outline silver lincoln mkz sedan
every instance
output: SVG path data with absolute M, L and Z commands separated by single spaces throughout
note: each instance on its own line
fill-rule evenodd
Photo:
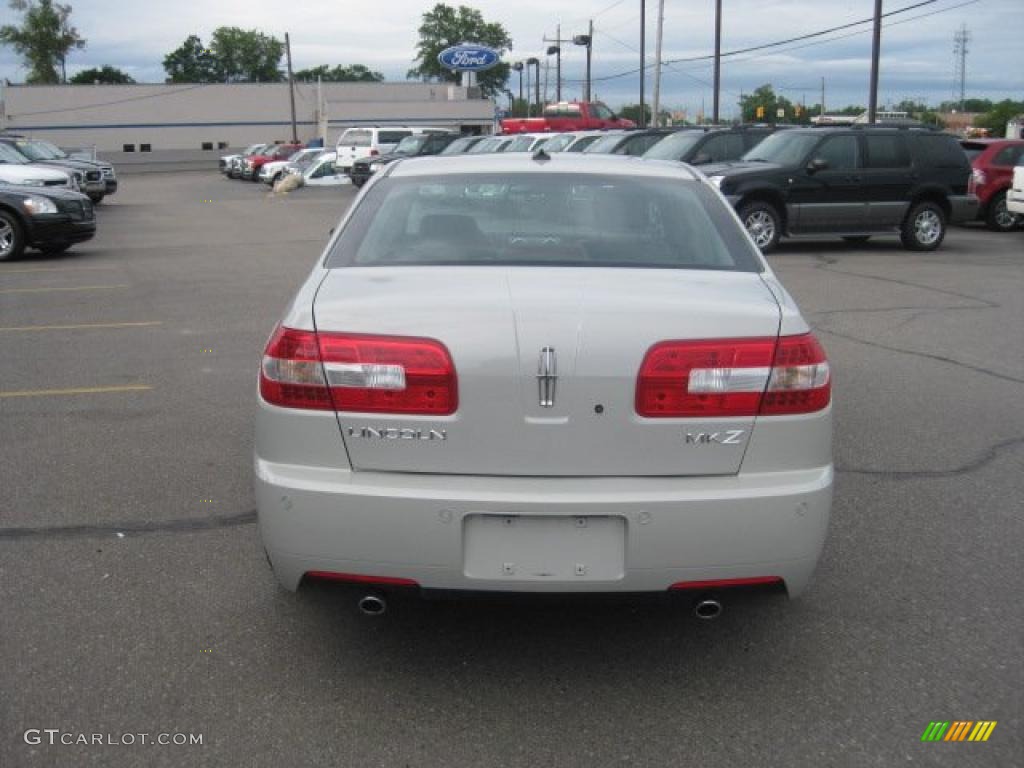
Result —
M 275 573 L 285 588 L 296 589 L 304 577 L 354 582 L 373 588 L 563 593 L 696 591 L 702 617 L 717 614 L 719 597 L 735 586 L 774 585 L 795 596 L 807 586 L 825 538 L 832 493 L 830 373 L 823 349 L 725 201 L 704 178 L 685 166 L 632 158 L 537 153 L 413 159 L 389 165 L 359 195 L 267 344 L 260 375 L 255 461 L 260 530 Z M 383 597 L 371 594 L 361 604 L 367 612 L 384 610 Z

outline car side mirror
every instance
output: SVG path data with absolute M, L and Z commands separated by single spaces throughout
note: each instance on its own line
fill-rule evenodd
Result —
M 710 155 L 704 152 L 698 152 L 694 157 L 691 162 L 692 165 L 697 165 L 706 164 L 712 161 Z
M 827 160 L 823 158 L 818 157 L 811 160 L 808 164 L 806 170 L 812 174 L 827 169 L 829 165 Z

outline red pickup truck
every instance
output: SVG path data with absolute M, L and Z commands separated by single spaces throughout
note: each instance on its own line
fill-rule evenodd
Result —
M 501 121 L 502 133 L 507 134 L 543 132 L 557 132 L 636 127 L 633 121 L 619 117 L 601 102 L 557 102 L 545 107 L 541 117 L 531 118 L 509 118 Z

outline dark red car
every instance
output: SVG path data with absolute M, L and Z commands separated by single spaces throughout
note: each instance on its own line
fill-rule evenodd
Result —
M 245 158 L 242 165 L 242 178 L 254 181 L 258 181 L 260 170 L 265 163 L 286 159 L 299 150 L 304 148 L 304 144 L 276 144 L 269 150 Z
M 1020 217 L 1008 211 L 1006 205 L 1006 195 L 1012 184 L 1012 179 L 1015 165 L 1021 164 L 1024 156 L 1024 140 L 1004 139 L 974 139 L 961 141 L 973 169 L 968 191 L 977 195 L 980 201 L 979 218 L 984 221 L 991 230 L 1004 232 L 1015 229 L 1020 222 Z

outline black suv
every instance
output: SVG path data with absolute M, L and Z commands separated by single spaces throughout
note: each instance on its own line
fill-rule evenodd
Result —
M 774 132 L 777 128 L 770 126 L 735 126 L 725 127 L 687 128 L 676 132 L 660 141 L 643 154 L 643 159 L 650 159 L 683 162 L 693 165 L 700 165 L 738 160 L 749 151 Z
M 50 255 L 66 251 L 72 244 L 93 238 L 97 227 L 92 202 L 84 195 L 70 190 L 47 187 L 0 185 L 0 261 L 18 259 L 28 245 Z
M 764 252 L 773 250 L 781 237 L 836 235 L 853 242 L 862 242 L 877 234 L 899 234 L 906 249 L 932 251 L 940 246 L 948 224 L 972 220 L 977 217 L 978 199 L 967 190 L 971 167 L 955 136 L 926 129 L 863 126 L 859 127 L 790 129 L 773 134 L 744 156 L 742 162 L 705 166 L 701 169 L 733 205 L 757 246 Z
M 439 154 L 461 136 L 455 133 L 425 133 L 405 137 L 396 146 L 392 153 L 360 159 L 354 162 L 349 173 L 352 183 L 358 187 L 363 186 L 370 178 L 372 174 L 377 172 L 384 166 L 401 158 L 408 157 L 435 155 Z

